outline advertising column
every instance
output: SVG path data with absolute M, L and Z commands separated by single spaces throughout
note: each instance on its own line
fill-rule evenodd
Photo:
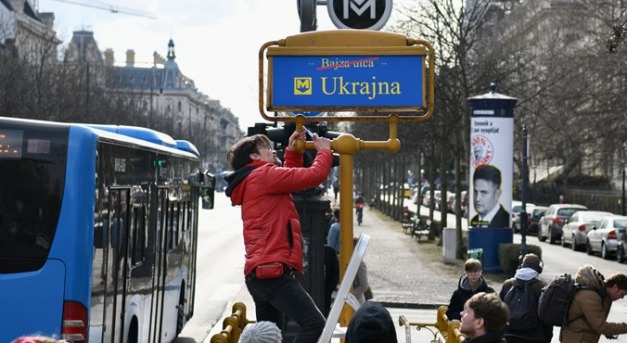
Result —
M 491 84 L 489 93 L 469 98 L 471 113 L 470 131 L 469 182 L 470 189 L 469 198 L 469 221 L 468 250 L 482 251 L 483 269 L 488 272 L 500 270 L 499 255 L 499 243 L 512 243 L 511 216 L 513 177 L 513 109 L 517 100 L 511 97 L 497 93 L 495 84 Z

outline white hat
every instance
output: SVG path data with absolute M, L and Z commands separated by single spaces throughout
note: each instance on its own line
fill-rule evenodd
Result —
M 275 343 L 282 342 L 282 332 L 275 323 L 268 321 L 262 321 L 246 325 L 240 337 L 240 343 Z

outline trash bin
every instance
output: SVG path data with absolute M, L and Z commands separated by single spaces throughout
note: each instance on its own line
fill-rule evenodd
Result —
M 456 260 L 457 242 L 456 228 L 444 228 L 443 233 L 443 257 L 445 262 L 450 262 Z
M 469 249 L 467 252 L 468 259 L 469 258 L 474 258 L 480 261 L 482 261 L 481 262 L 483 266 L 483 249 L 481 248 L 477 248 L 473 249 Z
M 513 243 L 513 231 L 509 228 L 501 228 L 479 227 L 481 228 L 472 227 L 468 229 L 468 249 L 482 249 L 482 258 L 483 270 L 488 273 L 495 273 L 502 272 L 499 255 L 499 245 L 504 244 Z

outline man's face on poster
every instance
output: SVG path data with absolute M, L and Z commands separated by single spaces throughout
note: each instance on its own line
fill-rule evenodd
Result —
M 493 209 L 498 203 L 499 198 L 501 194 L 501 191 L 498 185 L 496 185 L 489 181 L 482 179 L 477 179 L 474 183 L 474 206 L 476 211 L 481 215 L 485 215 Z

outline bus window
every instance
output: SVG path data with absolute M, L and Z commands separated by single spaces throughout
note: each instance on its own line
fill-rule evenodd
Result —
M 12 273 L 39 270 L 45 262 L 55 237 L 65 180 L 65 165 L 67 150 L 67 137 L 51 130 L 44 132 L 33 132 L 18 130 L 0 130 L 0 144 L 6 146 L 15 146 L 20 153 L 12 155 L 0 155 L 0 233 L 0 273 Z M 44 134 L 48 137 L 44 140 L 38 137 Z

